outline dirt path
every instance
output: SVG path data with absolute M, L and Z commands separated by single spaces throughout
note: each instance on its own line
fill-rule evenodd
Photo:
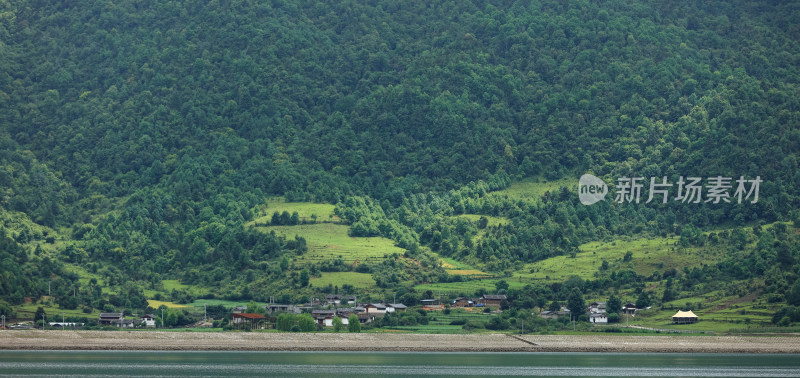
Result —
M 239 350 L 262 351 L 411 351 L 416 352 L 435 351 L 458 352 L 650 352 L 725 353 L 800 353 L 800 336 L 638 336 L 595 335 L 581 336 L 543 335 L 510 336 L 502 334 L 438 335 L 408 334 L 290 333 L 184 332 L 130 331 L 59 331 L 21 330 L 17 331 L 0 331 L 0 349 L 9 350 Z

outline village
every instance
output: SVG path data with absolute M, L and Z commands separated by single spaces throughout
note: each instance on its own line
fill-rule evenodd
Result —
M 301 305 L 272 303 L 261 306 L 261 312 L 248 312 L 248 306 L 239 306 L 232 308 L 230 312 L 229 323 L 235 329 L 276 329 L 277 318 L 278 314 L 310 314 L 320 329 L 334 326 L 334 318 L 340 318 L 344 326 L 348 326 L 351 319 L 357 319 L 360 324 L 368 324 L 389 314 L 406 311 L 409 307 L 401 303 L 358 303 L 357 296 L 351 295 L 328 294 L 324 299 L 316 299 L 309 303 Z M 499 308 L 502 302 L 507 299 L 505 295 L 491 295 L 487 294 L 475 299 L 459 298 L 452 302 L 443 303 L 437 299 L 423 299 L 417 308 L 422 311 L 441 311 L 447 308 L 464 308 L 475 307 L 484 309 Z M 125 317 L 124 313 L 116 312 L 112 313 L 100 313 L 98 323 L 102 326 L 115 326 L 121 328 L 155 328 L 157 324 L 158 314 L 146 314 L 140 317 L 131 319 Z M 192 325 L 196 327 L 211 327 L 212 323 L 205 319 Z M 60 327 L 60 323 L 52 321 L 51 326 Z
M 503 294 L 485 294 L 477 298 L 460 297 L 446 301 L 435 299 L 422 299 L 418 305 L 410 307 L 400 303 L 359 303 L 356 296 L 350 295 L 329 294 L 323 298 L 317 299 L 305 304 L 290 304 L 272 303 L 260 306 L 259 310 L 254 312 L 252 306 L 238 306 L 231 308 L 225 319 L 211 319 L 205 316 L 200 320 L 182 327 L 187 328 L 213 328 L 220 324 L 227 324 L 229 330 L 258 330 L 277 329 L 278 318 L 281 314 L 310 316 L 315 326 L 315 330 L 320 331 L 335 327 L 337 322 L 344 327 L 357 320 L 359 324 L 370 324 L 392 314 L 398 315 L 410 309 L 425 313 L 448 312 L 458 309 L 477 313 L 500 314 L 508 305 L 508 298 Z M 139 316 L 126 315 L 122 312 L 104 312 L 99 314 L 96 323 L 102 327 L 111 327 L 127 329 L 140 328 L 148 329 L 164 328 L 163 310 L 160 315 L 157 311 Z M 586 305 L 585 318 L 593 325 L 604 325 L 609 323 L 609 313 L 615 313 L 624 316 L 627 321 L 642 310 L 632 303 L 626 303 L 616 310 L 608 309 L 608 302 L 593 302 Z M 562 319 L 577 320 L 566 307 L 562 306 L 557 310 L 543 309 L 534 314 L 543 319 Z M 678 311 L 672 318 L 672 324 L 687 324 L 696 323 L 700 319 L 691 311 Z M 85 326 L 85 322 L 65 321 L 47 321 L 50 329 L 80 328 Z M 29 329 L 34 327 L 25 323 L 14 325 L 6 329 Z

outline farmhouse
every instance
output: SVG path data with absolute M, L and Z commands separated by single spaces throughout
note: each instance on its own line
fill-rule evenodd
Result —
M 457 307 L 470 307 L 473 305 L 473 301 L 470 299 L 466 297 L 458 297 L 453 300 L 452 305 L 452 306 Z
M 387 304 L 386 307 L 386 312 L 390 313 L 392 312 L 401 311 L 405 311 L 408 307 L 403 304 L 398 303 L 396 304 Z
M 587 311 L 590 314 L 605 314 L 606 312 L 607 307 L 607 303 L 605 302 L 593 302 L 588 306 Z
M 376 319 L 376 316 L 373 314 L 369 314 L 365 312 L 361 312 L 356 314 L 358 318 L 359 322 L 363 324 L 370 323 Z
M 116 325 L 121 328 L 134 328 L 135 324 L 135 321 L 132 319 L 126 319 L 119 321 Z
M 140 320 L 143 325 L 148 328 L 154 328 L 156 324 L 155 321 L 155 315 L 151 314 L 146 314 L 141 317 Z
M 444 308 L 444 306 L 438 302 L 440 301 L 436 299 L 424 299 L 420 301 L 423 310 L 440 310 Z
M 297 314 L 301 313 L 301 309 L 297 306 L 289 304 L 270 304 L 262 307 L 270 314 L 279 313 L 277 312 L 293 313 Z
M 557 319 L 559 315 L 557 311 L 555 311 L 545 310 L 540 313 L 540 317 L 544 319 Z
M 341 305 L 343 302 L 348 303 L 355 303 L 356 299 L 355 296 L 335 294 L 328 294 L 325 299 L 327 305 Z
M 483 295 L 479 302 L 485 306 L 500 306 L 502 301 L 507 300 L 507 296 L 502 294 L 498 295 L 492 295 L 486 294 L 487 295 Z
M 568 309 L 563 309 L 563 307 L 561 311 L 551 311 L 547 310 L 543 311 L 540 313 L 540 317 L 544 319 L 557 319 L 561 316 L 569 315 L 569 313 L 570 313 Z
M 386 305 L 373 303 L 374 304 L 368 304 L 364 305 L 364 310 L 365 308 L 366 313 L 376 315 L 382 315 L 386 313 L 387 311 Z
M 263 324 L 266 319 L 263 315 L 254 313 L 232 313 L 231 316 L 231 323 L 239 326 L 248 325 L 252 328 L 256 328 Z
M 119 326 L 119 323 L 124 320 L 124 314 L 120 312 L 121 313 L 100 313 L 98 321 L 100 325 L 110 325 Z
M 330 327 L 333 326 L 333 320 L 336 316 L 336 311 L 332 310 L 314 310 L 311 314 L 317 324 Z
M 608 319 L 607 314 L 603 313 L 592 313 L 594 314 L 590 314 L 589 318 L 591 323 L 608 323 Z
M 688 324 L 695 323 L 699 320 L 698 316 L 691 311 L 678 311 L 672 318 L 674 324 Z
M 621 312 L 622 314 L 626 314 L 633 315 L 637 310 L 637 308 L 635 304 L 631 303 L 626 303 L 622 308 Z

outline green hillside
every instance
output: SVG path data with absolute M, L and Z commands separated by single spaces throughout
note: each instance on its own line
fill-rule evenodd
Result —
M 38 309 L 88 316 L 103 311 L 147 312 L 148 300 L 177 304 L 303 302 L 332 293 L 358 293 L 365 300 L 401 299 L 413 305 L 425 297 L 507 293 L 510 318 L 574 300 L 606 300 L 612 295 L 650 303 L 654 314 L 642 324 L 657 325 L 676 308 L 695 308 L 710 319 L 733 318 L 786 328 L 800 321 L 800 172 L 797 168 L 800 145 L 800 10 L 794 2 L 711 1 L 694 3 L 603 1 L 367 1 L 78 1 L 0 1 L 0 313 L 27 319 Z M 610 185 L 605 201 L 588 206 L 578 201 L 578 179 L 588 172 Z M 641 201 L 624 200 L 626 178 L 641 178 Z M 647 201 L 666 181 L 667 201 Z M 681 196 L 694 187 L 702 193 L 696 202 Z M 724 320 L 718 330 L 744 327 Z M 559 325 L 541 323 L 540 330 L 557 330 Z

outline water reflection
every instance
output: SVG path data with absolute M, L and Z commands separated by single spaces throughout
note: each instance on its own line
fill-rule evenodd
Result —
M 677 376 L 717 377 L 800 377 L 800 355 L 661 354 L 598 353 L 404 353 L 390 352 L 368 353 L 302 352 L 208 352 L 80 351 L 5 351 L 0 356 L 0 376 L 284 376 L 323 376 L 327 377 L 376 376 L 600 376 L 645 376 L 654 377 Z

